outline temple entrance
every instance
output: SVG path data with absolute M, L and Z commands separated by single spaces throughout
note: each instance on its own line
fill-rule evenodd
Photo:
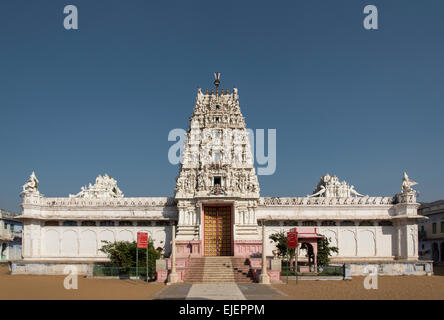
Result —
M 231 206 L 204 206 L 204 256 L 232 256 L 232 229 Z

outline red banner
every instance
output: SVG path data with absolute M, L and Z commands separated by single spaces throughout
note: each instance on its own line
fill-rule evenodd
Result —
M 298 244 L 298 233 L 296 232 L 288 232 L 287 235 L 287 248 L 297 248 Z
M 137 247 L 140 248 L 147 248 L 148 246 L 148 233 L 144 232 L 138 232 L 137 235 Z

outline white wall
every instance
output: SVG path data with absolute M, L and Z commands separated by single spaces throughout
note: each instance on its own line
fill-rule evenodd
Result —
M 108 227 L 92 226 L 43 226 L 41 229 L 41 249 L 39 257 L 33 256 L 33 258 L 86 258 L 107 257 L 104 253 L 98 250 L 103 246 L 102 240 L 113 242 L 118 241 L 137 241 L 137 232 L 147 232 L 150 238 L 154 238 L 154 248 L 163 247 L 168 255 L 170 251 L 171 226 L 112 226 Z
M 394 230 L 393 226 L 317 226 L 319 233 L 327 237 L 331 240 L 331 245 L 339 248 L 338 254 L 335 254 L 331 257 L 344 258 L 393 258 L 393 251 L 392 247 Z M 292 228 L 298 226 L 266 226 L 266 235 L 267 240 L 271 234 L 282 231 L 288 232 Z M 275 248 L 269 239 L 267 245 L 267 255 L 272 255 L 272 250 Z

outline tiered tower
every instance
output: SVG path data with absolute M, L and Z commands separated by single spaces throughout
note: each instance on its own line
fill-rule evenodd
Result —
M 248 135 L 243 117 L 240 110 L 238 92 L 235 87 L 232 92 L 222 89 L 219 93 L 219 74 L 216 73 L 215 89 L 209 93 L 207 88 L 205 93 L 198 89 L 196 102 L 182 155 L 182 162 L 176 182 L 175 195 L 179 212 L 177 236 L 177 250 L 179 255 L 202 255 L 204 251 L 204 230 L 203 221 L 205 214 L 205 208 L 213 206 L 231 206 L 231 230 L 232 254 L 245 256 L 260 251 L 260 243 L 255 209 L 259 198 L 259 186 L 253 162 Z

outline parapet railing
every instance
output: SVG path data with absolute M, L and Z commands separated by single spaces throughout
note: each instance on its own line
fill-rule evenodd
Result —
M 396 198 L 392 197 L 311 197 L 261 197 L 259 200 L 259 205 L 266 206 L 322 206 L 353 205 L 369 205 L 373 206 L 378 205 L 389 205 L 394 204 Z
M 89 198 L 59 198 L 51 197 L 53 198 L 39 197 L 40 198 L 32 197 L 27 197 L 23 199 L 23 204 L 27 204 L 51 207 L 64 207 L 68 206 L 83 207 L 99 206 L 118 207 L 153 207 L 176 206 L 176 200 L 171 197 L 145 197 L 123 198 L 107 198 L 103 199 Z

